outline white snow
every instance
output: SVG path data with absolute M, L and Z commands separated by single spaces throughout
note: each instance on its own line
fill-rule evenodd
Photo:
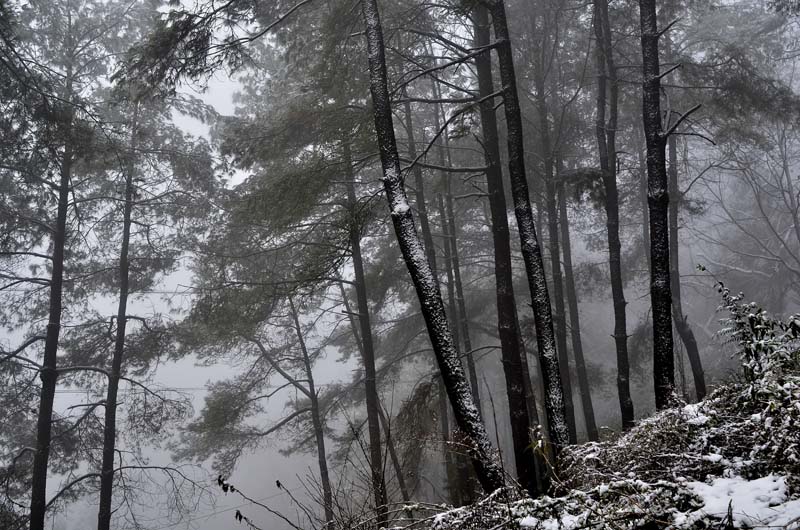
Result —
M 584 517 L 573 515 L 565 512 L 559 519 L 551 518 L 545 520 L 541 520 L 533 517 L 526 517 L 520 520 L 519 524 L 521 528 L 537 528 L 543 530 L 573 530 L 583 525 Z
M 697 426 L 703 425 L 709 421 L 709 417 L 703 414 L 700 410 L 701 403 L 699 403 L 686 405 L 683 409 L 683 411 L 687 417 L 686 423 Z
M 410 207 L 406 200 L 400 198 L 395 204 L 392 213 L 397 216 L 404 214 L 409 211 Z
M 716 478 L 710 483 L 692 481 L 685 484 L 704 501 L 704 507 L 697 511 L 694 515 L 711 515 L 724 519 L 727 515 L 730 504 L 734 526 L 739 527 L 759 527 L 768 526 L 781 528 L 794 523 L 792 528 L 800 528 L 800 499 L 788 500 L 784 476 L 769 475 L 765 477 L 749 481 L 739 476 L 728 478 Z

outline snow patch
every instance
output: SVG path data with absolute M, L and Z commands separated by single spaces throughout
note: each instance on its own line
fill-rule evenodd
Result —
M 788 500 L 785 477 L 773 475 L 768 476 L 749 481 L 739 476 L 728 478 L 716 478 L 710 483 L 692 481 L 685 484 L 705 503 L 702 509 L 696 511 L 695 515 L 709 515 L 722 519 L 727 517 L 730 505 L 734 526 L 739 527 L 775 526 L 783 527 L 800 518 L 800 500 Z

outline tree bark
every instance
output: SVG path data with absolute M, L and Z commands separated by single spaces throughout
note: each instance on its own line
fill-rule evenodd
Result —
M 673 403 L 674 389 L 674 363 L 671 306 L 672 302 L 670 273 L 668 212 L 669 200 L 666 164 L 666 136 L 662 129 L 660 99 L 661 85 L 660 81 L 659 38 L 655 0 L 639 0 L 643 69 L 643 122 L 647 148 L 648 194 L 649 224 L 650 228 L 651 284 L 650 288 L 652 309 L 654 346 L 653 359 L 653 371 L 656 408 L 660 410 L 668 407 Z
M 384 186 L 398 243 L 416 290 L 424 319 L 453 410 L 457 425 L 470 440 L 473 462 L 479 480 L 485 491 L 491 492 L 504 486 L 503 473 L 494 460 L 492 448 L 474 402 L 454 344 L 439 288 L 416 230 L 402 177 L 394 130 L 390 98 L 387 78 L 383 34 L 376 0 L 363 0 L 362 13 L 365 20 L 370 77 L 370 89 L 373 102 L 376 134 L 381 160 Z
M 577 443 L 577 432 L 575 418 L 566 334 L 565 310 L 558 230 L 558 219 L 554 175 L 553 150 L 550 136 L 549 111 L 545 91 L 545 76 L 543 58 L 540 51 L 534 61 L 534 82 L 536 89 L 536 103 L 539 125 L 540 152 L 543 162 L 543 181 L 545 189 L 545 206 L 548 223 L 548 237 L 550 249 L 553 296 L 555 309 L 553 316 L 561 382 L 563 388 L 565 412 L 570 443 Z
M 396 474 L 399 488 L 404 501 L 410 500 L 410 494 L 405 481 L 401 466 L 390 430 L 390 426 L 385 414 L 382 406 L 379 410 L 380 414 L 380 419 L 385 436 L 387 448 Z M 354 314 L 351 310 L 350 304 L 343 283 L 339 282 L 339 286 L 345 311 L 348 316 L 350 327 L 359 353 L 363 358 L 363 346 L 358 329 L 358 325 L 355 318 Z
M 702 364 L 696 339 L 687 317 L 683 314 L 680 275 L 679 248 L 679 227 L 678 218 L 681 194 L 678 183 L 677 152 L 677 138 L 672 134 L 668 139 L 669 159 L 668 173 L 669 183 L 669 193 L 672 198 L 669 205 L 669 230 L 672 306 L 672 310 L 676 329 L 685 347 L 692 372 L 697 400 L 702 400 L 706 394 L 706 386 Z
M 607 235 L 609 254 L 609 265 L 614 315 L 614 335 L 617 357 L 617 384 L 623 430 L 630 428 L 634 421 L 634 409 L 630 391 L 630 373 L 627 340 L 626 302 L 624 294 L 621 260 L 621 245 L 619 233 L 619 195 L 617 187 L 616 134 L 618 115 L 619 84 L 613 54 L 607 0 L 594 0 L 594 25 L 596 40 L 596 50 L 598 81 L 596 122 L 595 127 L 599 151 L 600 164 L 606 197 L 605 206 L 607 221 Z M 609 114 L 606 122 L 606 100 L 608 100 Z
M 352 159 L 349 142 L 345 141 L 344 146 L 345 168 L 348 179 L 347 191 L 350 210 L 350 241 L 354 272 L 354 279 L 357 301 L 358 318 L 360 326 L 362 350 L 362 360 L 365 372 L 365 397 L 367 416 L 372 487 L 376 506 L 377 521 L 379 526 L 387 522 L 387 499 L 383 474 L 380 426 L 380 402 L 377 389 L 375 351 L 371 328 L 362 253 L 361 252 L 361 227 L 358 222 L 357 205 L 355 190 L 355 177 L 352 167 Z
M 494 268 L 496 291 L 497 323 L 512 432 L 516 467 L 520 484 L 532 493 L 537 493 L 537 475 L 534 455 L 530 448 L 532 427 L 526 387 L 530 387 L 529 375 L 525 369 L 527 359 L 523 359 L 522 340 L 519 335 L 516 319 L 516 305 L 513 284 L 513 274 L 507 204 L 504 189 L 496 114 L 493 100 L 487 99 L 480 104 L 482 140 L 487 168 L 486 176 L 490 210 L 494 256 Z M 485 98 L 494 93 L 491 56 L 488 52 L 478 55 L 475 59 L 480 97 Z M 479 3 L 473 8 L 474 42 L 475 47 L 489 46 L 490 40 L 489 13 L 485 6 Z
M 440 419 L 446 470 L 450 500 L 453 505 L 458 506 L 462 505 L 461 492 L 455 455 L 451 452 L 449 444 L 452 440 L 449 425 L 449 416 L 446 395 L 442 385 L 440 395 Z M 444 263 L 447 281 L 447 286 L 448 312 L 457 323 L 453 326 L 457 328 L 458 313 L 454 286 L 453 263 L 447 219 L 442 195 L 438 193 L 438 206 L 443 235 Z M 454 332 L 454 341 L 458 343 L 458 337 Z
M 332 529 L 334 524 L 333 504 L 332 491 L 327 463 L 324 433 L 324 426 L 314 381 L 312 366 L 306 343 L 300 323 L 298 313 L 291 297 L 288 298 L 295 330 L 300 346 L 308 387 L 308 394 L 316 443 L 321 485 L 323 489 L 323 505 L 325 516 L 326 528 Z
M 677 139 L 675 135 L 670 135 L 667 140 L 668 156 L 668 191 L 671 198 L 669 205 L 669 233 L 671 277 L 671 286 L 673 301 L 672 308 L 675 327 L 685 347 L 692 372 L 697 400 L 702 400 L 706 394 L 706 387 L 702 364 L 696 339 L 687 317 L 683 314 L 682 301 L 679 250 L 679 225 L 678 221 L 680 204 L 683 200 L 678 181 L 677 146 Z M 667 33 L 666 40 L 666 55 L 668 61 L 672 61 L 673 54 L 671 37 Z
M 597 441 L 599 437 L 595 419 L 590 387 L 585 362 L 582 344 L 580 320 L 578 302 L 574 277 L 571 249 L 570 230 L 564 184 L 560 181 L 558 188 L 559 215 L 564 266 L 564 275 L 566 296 L 570 319 L 570 336 L 575 359 L 577 376 L 588 440 Z
M 509 157 L 509 172 L 523 258 L 525 264 L 533 309 L 540 363 L 545 387 L 545 405 L 551 442 L 557 448 L 568 445 L 569 438 L 562 385 L 556 348 L 551 307 L 541 250 L 537 237 L 530 200 L 524 162 L 523 131 L 510 39 L 503 0 L 496 0 L 491 4 L 490 11 L 497 41 L 497 51 L 507 127 L 507 138 Z M 510 369 L 520 371 L 519 360 Z
M 52 432 L 52 415 L 57 379 L 57 354 L 61 323 L 64 263 L 67 232 L 66 226 L 73 159 L 71 140 L 68 138 L 61 161 L 58 204 L 55 230 L 52 237 L 53 243 L 52 268 L 49 299 L 49 316 L 46 334 L 43 364 L 39 374 L 42 385 L 37 421 L 36 450 L 33 463 L 31 491 L 30 522 L 30 530 L 44 530 L 46 506 L 47 501 L 46 496 L 48 465 Z
M 29 526 L 30 530 L 44 530 L 47 501 L 47 479 L 52 431 L 52 414 L 58 376 L 57 356 L 63 306 L 63 282 L 66 240 L 67 236 L 67 220 L 74 153 L 72 141 L 74 110 L 71 106 L 73 86 L 73 70 L 70 57 L 66 69 L 64 99 L 69 106 L 65 132 L 66 136 L 61 162 L 56 221 L 55 229 L 52 236 L 53 246 L 48 315 L 43 361 L 39 376 L 42 383 L 37 421 L 36 446 L 32 471 L 30 517 Z M 68 35 L 67 42 L 71 41 Z
M 460 326 L 460 334 L 462 338 L 464 347 L 463 354 L 466 360 L 472 394 L 479 414 L 482 414 L 479 386 L 470 333 L 462 280 L 458 249 L 451 181 L 450 177 L 443 171 L 441 175 L 445 191 L 445 202 L 447 214 L 447 226 L 449 235 L 446 239 L 446 244 L 450 245 L 452 260 L 451 268 L 453 273 L 456 303 L 458 311 L 458 315 L 453 314 L 453 319 L 457 318 Z M 445 166 L 445 152 L 447 152 L 447 167 L 452 166 L 448 148 L 448 134 L 446 128 L 443 134 L 444 146 L 440 145 L 439 154 L 439 165 Z M 434 124 L 437 132 L 440 128 L 440 105 L 435 105 Z M 433 93 L 435 98 L 440 100 L 440 95 L 436 81 L 432 77 Z M 458 336 L 454 332 L 454 337 Z M 442 110 L 442 119 L 444 115 Z
M 112 512 L 115 455 L 116 457 L 116 417 L 118 392 L 125 346 L 127 319 L 127 304 L 129 293 L 129 252 L 134 193 L 134 174 L 136 166 L 135 160 L 137 147 L 138 103 L 134 103 L 131 138 L 131 150 L 125 178 L 125 201 L 123 209 L 123 231 L 119 259 L 119 295 L 117 317 L 117 325 L 111 370 L 109 375 L 105 407 L 104 438 L 100 478 L 100 492 L 98 516 L 98 530 L 109 530 Z

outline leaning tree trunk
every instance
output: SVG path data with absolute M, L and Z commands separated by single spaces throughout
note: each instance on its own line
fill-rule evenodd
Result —
M 377 389 L 375 349 L 372 334 L 361 245 L 361 227 L 358 220 L 355 187 L 355 177 L 352 166 L 352 159 L 349 142 L 344 141 L 345 170 L 348 178 L 347 191 L 350 210 L 350 240 L 353 264 L 358 316 L 361 334 L 362 348 L 362 360 L 364 365 L 365 393 L 369 441 L 370 464 L 373 493 L 376 505 L 377 521 L 378 525 L 385 524 L 387 519 L 387 498 L 383 473 L 381 442 L 380 409 L 380 402 Z
M 588 440 L 596 442 L 599 438 L 596 423 L 582 344 L 579 310 L 573 268 L 571 249 L 570 230 L 564 186 L 563 181 L 559 180 L 558 192 L 559 216 L 564 264 L 565 289 L 570 318 L 570 333 L 572 346 L 575 358 L 577 376 Z
M 497 51 L 507 127 L 507 137 L 509 157 L 509 172 L 523 258 L 525 264 L 532 303 L 540 362 L 545 388 L 545 405 L 551 442 L 557 449 L 569 443 L 569 438 L 562 385 L 556 348 L 551 307 L 542 255 L 536 232 L 529 194 L 524 162 L 523 129 L 517 90 L 512 50 L 503 0 L 495 0 L 490 7 L 497 45 Z
M 324 426 L 317 393 L 315 386 L 311 361 L 297 311 L 292 299 L 288 297 L 289 304 L 295 330 L 303 357 L 303 365 L 305 370 L 311 411 L 312 421 L 317 449 L 318 463 L 320 474 L 320 481 L 323 491 L 323 501 L 326 525 L 326 529 L 332 529 L 334 524 L 332 489 L 327 461 L 324 434 Z
M 109 530 L 112 512 L 114 473 L 114 467 L 116 452 L 116 420 L 118 391 L 125 346 L 127 319 L 127 305 L 129 293 L 129 252 L 134 193 L 135 189 L 134 183 L 135 161 L 137 147 L 138 103 L 134 103 L 131 139 L 131 150 L 125 178 L 125 185 L 123 213 L 123 229 L 119 260 L 119 295 L 117 317 L 117 325 L 111 370 L 109 374 L 105 407 L 104 438 L 100 479 L 100 492 L 98 516 L 98 530 Z
M 425 250 L 417 233 L 401 173 L 400 162 L 394 133 L 392 111 L 387 78 L 383 34 L 376 0 L 362 0 L 362 11 L 365 21 L 370 77 L 370 89 L 374 108 L 375 128 L 381 160 L 384 186 L 398 243 L 416 290 L 437 361 L 454 413 L 456 423 L 472 443 L 471 452 L 477 476 L 484 490 L 491 492 L 504 486 L 503 472 L 494 460 L 492 448 L 474 403 L 451 333 L 439 288 L 425 254 Z
M 659 38 L 655 0 L 639 0 L 643 67 L 643 123 L 647 147 L 648 203 L 650 225 L 651 295 L 654 347 L 653 369 L 656 409 L 664 409 L 673 402 L 674 388 L 674 361 L 671 310 L 672 301 L 670 274 L 668 211 L 669 205 L 668 183 L 666 167 L 666 136 L 662 129 L 660 101 L 661 85 L 660 81 Z
M 603 182 L 606 196 L 605 207 L 607 218 L 607 235 L 609 254 L 609 265 L 614 315 L 614 335 L 617 357 L 617 385 L 623 430 L 630 428 L 634 421 L 634 409 L 630 391 L 630 375 L 626 313 L 622 272 L 619 212 L 619 195 L 617 187 L 616 136 L 618 109 L 619 87 L 611 39 L 607 0 L 594 0 L 594 26 L 596 38 L 596 50 L 598 81 L 596 122 L 595 127 Z M 607 98 L 609 110 L 608 121 L 605 112 Z
M 489 200 L 494 256 L 496 294 L 497 322 L 511 423 L 516 467 L 520 483 L 532 493 L 536 493 L 538 483 L 535 459 L 530 448 L 530 430 L 532 425 L 525 388 L 530 386 L 528 371 L 524 369 L 522 343 L 516 320 L 516 306 L 513 285 L 513 271 L 507 208 L 502 175 L 499 139 L 494 102 L 489 96 L 494 93 L 491 56 L 487 51 L 475 57 L 480 99 L 480 113 Z M 484 47 L 490 45 L 490 31 L 488 10 L 481 4 L 477 2 L 473 10 L 475 48 Z
M 422 235 L 427 258 L 433 274 L 434 279 L 438 282 L 438 271 L 434 240 L 430 225 L 430 221 L 425 193 L 425 184 L 420 165 L 415 164 L 412 170 L 415 179 L 416 201 Z M 450 431 L 447 406 L 447 400 L 444 392 L 440 392 L 440 433 L 442 437 L 442 447 L 449 493 L 451 501 L 454 505 L 459 505 L 459 491 L 454 458 L 449 449 L 451 435 Z M 449 243 L 445 242 L 446 254 L 445 258 L 448 283 L 449 305 L 448 310 L 451 318 L 455 324 L 452 329 L 454 343 L 457 351 L 460 342 L 457 310 L 455 304 L 455 296 L 453 290 L 452 269 L 450 268 Z M 404 91 L 404 118 L 408 149 L 409 159 L 415 161 L 417 157 L 416 145 L 410 101 Z M 438 111 L 436 111 L 437 118 L 438 122 Z

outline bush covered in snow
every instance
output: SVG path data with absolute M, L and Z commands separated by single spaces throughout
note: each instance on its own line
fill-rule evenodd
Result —
M 723 307 L 730 314 L 722 334 L 737 344 L 743 367 L 742 376 L 716 389 L 704 402 L 690 405 L 680 404 L 642 421 L 616 440 L 569 447 L 562 452 L 551 495 L 536 500 L 500 491 L 474 505 L 444 512 L 430 519 L 427 526 L 438 530 L 527 528 L 547 530 L 589 528 L 800 528 L 800 317 L 795 316 L 785 321 L 778 320 L 720 285 Z

